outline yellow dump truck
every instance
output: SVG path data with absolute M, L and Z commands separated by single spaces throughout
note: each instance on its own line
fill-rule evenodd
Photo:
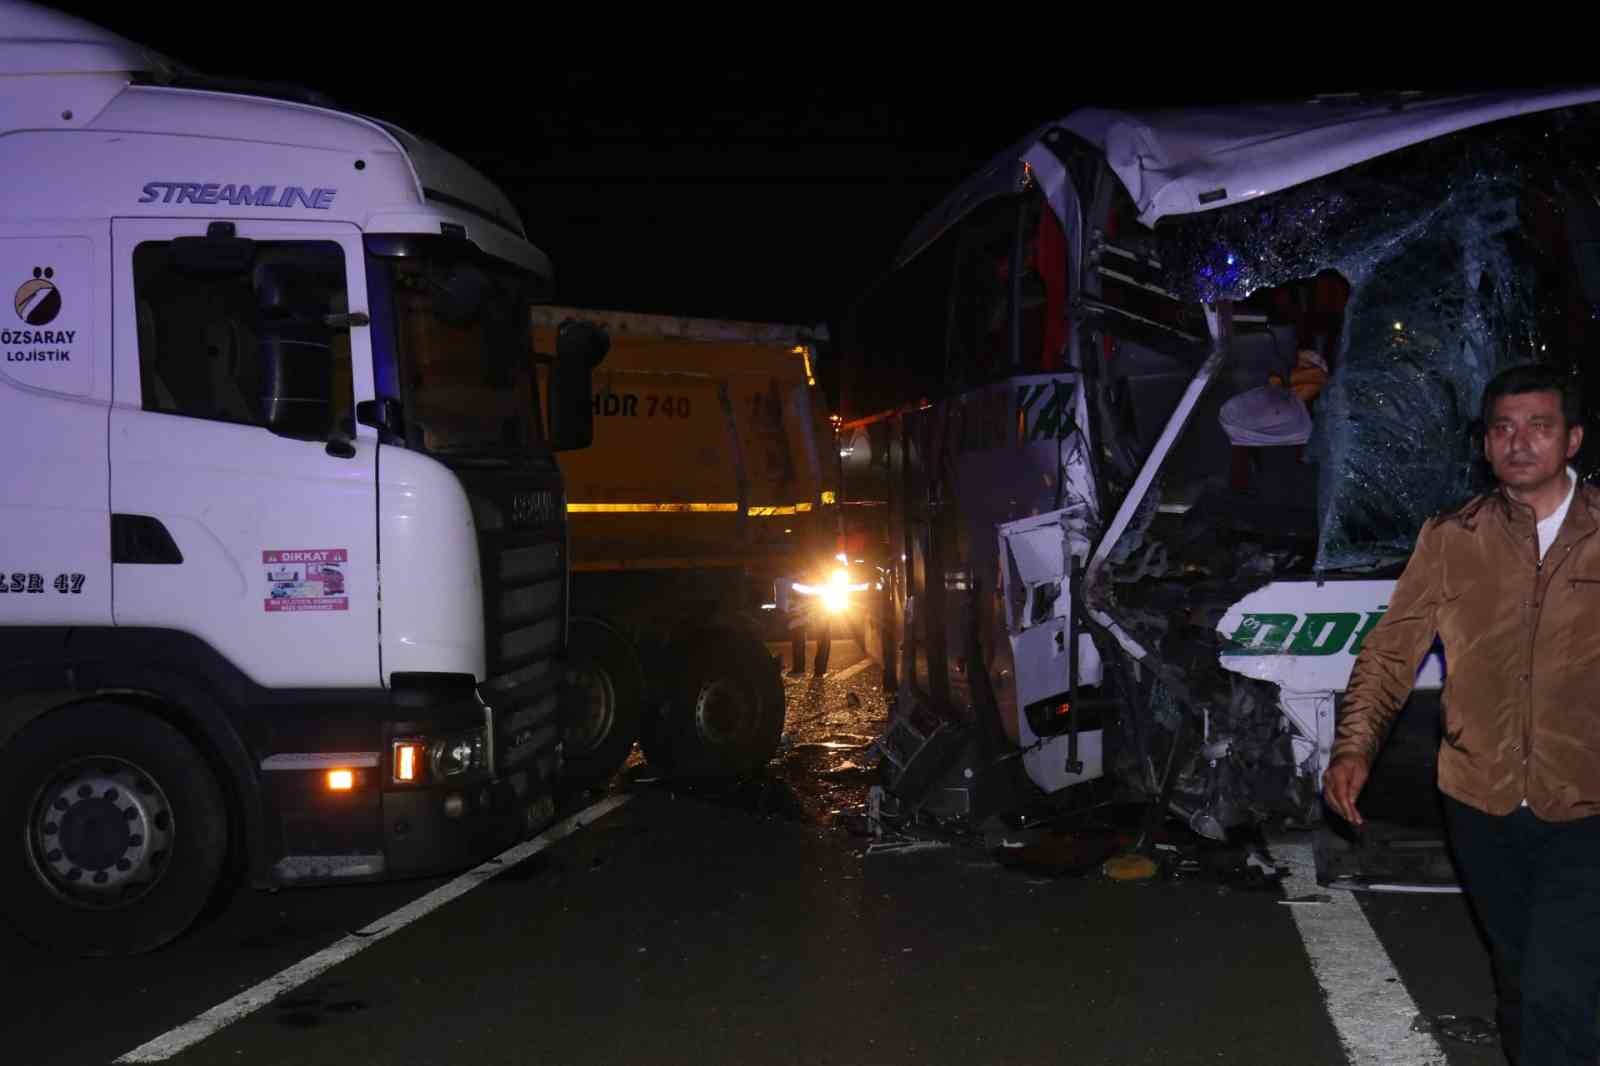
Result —
M 784 636 L 795 585 L 807 590 L 834 577 L 837 457 L 833 428 L 814 372 L 826 329 L 545 306 L 533 309 L 535 352 L 554 352 L 556 329 L 568 317 L 592 321 L 609 332 L 611 348 L 593 383 L 594 440 L 590 448 L 563 454 L 571 565 L 570 692 L 565 758 L 567 780 L 590 784 L 611 776 L 638 740 L 651 763 L 678 774 L 734 774 L 752 771 L 770 759 L 782 734 L 784 705 L 779 666 L 765 642 Z

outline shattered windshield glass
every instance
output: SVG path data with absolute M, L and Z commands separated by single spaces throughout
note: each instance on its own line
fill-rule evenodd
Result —
M 1161 222 L 1155 230 L 1167 287 L 1193 301 L 1242 300 L 1257 291 L 1336 270 L 1352 289 L 1331 378 L 1316 408 L 1310 451 L 1318 466 L 1318 571 L 1384 567 L 1405 560 L 1423 521 L 1487 485 L 1473 430 L 1482 389 L 1493 372 L 1529 360 L 1551 361 L 1586 380 L 1591 400 L 1600 390 L 1590 349 L 1600 341 L 1600 200 L 1596 199 L 1600 119 L 1595 108 L 1578 108 L 1499 123 L 1428 142 L 1254 202 Z M 1585 474 L 1596 466 L 1587 447 L 1578 464 Z

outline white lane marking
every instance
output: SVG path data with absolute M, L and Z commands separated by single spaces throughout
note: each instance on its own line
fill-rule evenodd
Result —
M 1447 1061 L 1433 1034 L 1412 1032 L 1411 1026 L 1418 1010 L 1385 949 L 1363 913 L 1354 893 L 1323 888 L 1316 883 L 1314 854 L 1310 843 L 1272 842 L 1271 853 L 1290 870 L 1283 880 L 1283 890 L 1290 899 L 1316 894 L 1330 895 L 1332 901 L 1315 906 L 1290 907 L 1326 1002 L 1327 1009 L 1351 1066 L 1436 1066 Z
M 856 663 L 834 674 L 830 675 L 829 679 L 838 682 L 845 681 L 866 669 L 875 663 L 870 657 L 866 657 Z
M 339 753 L 282 753 L 270 756 L 261 761 L 261 769 L 271 771 L 299 771 L 311 769 L 355 768 L 376 768 L 379 764 L 380 753 L 376 752 L 343 752 Z
M 241 1019 L 429 913 L 468 892 L 520 862 L 568 836 L 629 801 L 630 794 L 608 797 L 387 915 L 192 1019 L 114 1060 L 118 1063 L 161 1062 Z
M 1463 894 L 1463 889 L 1459 884 L 1445 885 L 1421 885 L 1373 883 L 1365 886 L 1365 891 L 1376 893 L 1419 894 Z

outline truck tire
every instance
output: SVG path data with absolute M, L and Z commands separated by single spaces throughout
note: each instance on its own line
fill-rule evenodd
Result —
M 631 642 L 615 628 L 595 618 L 573 618 L 569 631 L 566 721 L 563 738 L 564 760 L 563 785 L 574 790 L 602 785 L 614 775 L 627 758 L 639 734 L 644 685 L 641 668 Z
M 86 955 L 128 955 L 148 952 L 179 936 L 200 916 L 217 887 L 228 854 L 229 826 L 221 788 L 202 755 L 182 733 L 162 719 L 121 704 L 89 701 L 52 712 L 28 727 L 0 752 L 0 907 L 23 935 L 43 947 Z
M 779 663 L 754 634 L 741 630 L 717 630 L 695 639 L 684 648 L 682 666 L 669 711 L 673 772 L 694 776 L 745 776 L 761 770 L 775 754 L 784 728 L 785 698 Z

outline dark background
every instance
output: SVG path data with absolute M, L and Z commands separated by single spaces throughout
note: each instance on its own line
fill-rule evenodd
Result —
M 309 6 L 100 4 L 68 1 L 52 5 L 90 19 L 207 74 L 286 82 L 320 91 L 340 106 L 393 121 L 467 159 L 503 188 L 520 210 L 531 239 L 554 259 L 559 303 L 684 315 L 828 325 L 836 339 L 853 303 L 885 269 L 915 220 L 987 160 L 1037 126 L 1086 104 L 1130 108 L 1295 98 L 1319 92 L 1405 88 L 1459 89 L 1582 80 L 1588 64 L 1502 54 L 1492 63 L 1471 62 L 1455 51 L 1407 48 L 1403 57 L 1372 44 L 1329 46 L 1325 58 L 1305 53 L 1315 34 L 1291 51 L 1227 30 L 1168 33 L 1169 43 L 1125 38 L 1098 51 L 1091 35 L 1076 49 L 1060 37 L 1060 56 L 988 67 L 879 47 L 902 66 L 774 37 L 724 43 L 676 39 L 649 53 L 655 64 L 609 55 L 591 35 L 566 48 L 559 33 L 538 44 L 508 6 L 460 4 L 457 18 L 432 5 L 407 16 L 399 5 L 351 4 Z M 564 55 L 616 61 L 611 67 L 580 72 L 545 69 Z M 758 70 L 724 70 L 737 59 Z M 1234 56 L 1219 62 L 1218 41 Z

